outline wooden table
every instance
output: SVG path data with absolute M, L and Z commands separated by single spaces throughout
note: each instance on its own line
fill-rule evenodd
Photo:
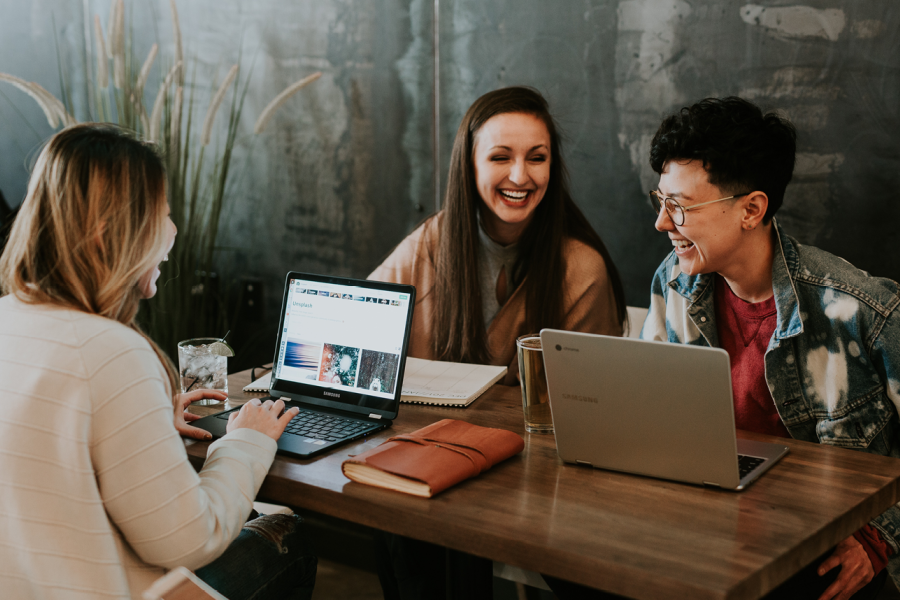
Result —
M 791 446 L 791 453 L 745 492 L 736 493 L 563 464 L 556 453 L 554 436 L 525 433 L 519 389 L 496 386 L 465 410 L 403 404 L 392 428 L 365 441 L 337 448 L 329 454 L 309 460 L 277 457 L 259 493 L 260 499 L 310 510 L 636 598 L 757 599 L 897 501 L 900 460 L 826 446 L 778 438 L 778 442 Z M 525 451 L 477 478 L 458 485 L 431 499 L 421 499 L 348 481 L 340 472 L 343 459 L 373 447 L 391 435 L 412 431 L 445 417 L 514 431 L 525 438 Z M 230 397 L 242 399 L 241 387 L 250 381 L 248 371 L 229 377 Z M 188 453 L 197 468 L 202 465 L 208 442 L 188 442 Z M 739 432 L 741 438 L 774 440 L 768 436 Z M 214 412 L 220 407 L 197 407 L 197 412 Z

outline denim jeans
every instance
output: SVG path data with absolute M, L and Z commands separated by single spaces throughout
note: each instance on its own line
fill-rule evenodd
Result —
M 196 571 L 197 576 L 230 600 L 307 600 L 311 599 L 316 575 L 317 559 L 300 527 L 300 516 L 276 514 L 262 516 L 246 523 L 238 537 L 218 559 Z

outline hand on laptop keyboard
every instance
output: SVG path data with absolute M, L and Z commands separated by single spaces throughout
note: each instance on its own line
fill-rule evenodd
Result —
M 291 419 L 298 414 L 300 408 L 294 407 L 285 412 L 283 401 L 279 399 L 275 401 L 268 399 L 263 402 L 255 397 L 243 405 L 240 410 L 230 414 L 226 430 L 230 432 L 239 428 L 249 428 L 265 434 L 277 441 L 281 436 Z
M 175 395 L 174 402 L 174 426 L 181 436 L 202 440 L 209 440 L 213 436 L 207 431 L 187 424 L 187 421 L 194 421 L 203 418 L 187 411 L 192 403 L 200 400 L 209 398 L 219 401 L 223 401 L 227 400 L 227 394 L 218 390 L 201 389 Z

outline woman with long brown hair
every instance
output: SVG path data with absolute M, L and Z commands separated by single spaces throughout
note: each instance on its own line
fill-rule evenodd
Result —
M 306 549 L 295 518 L 265 517 L 242 528 L 276 451 L 276 441 L 295 410 L 283 413 L 283 403 L 251 401 L 229 420 L 228 434 L 212 445 L 199 475 L 189 463 L 178 431 L 200 433 L 184 424 L 184 407 L 203 396 L 225 399 L 221 392 L 205 391 L 176 395 L 176 372 L 171 362 L 135 323 L 140 300 L 155 295 L 159 266 L 173 245 L 176 231 L 168 213 L 163 162 L 153 148 L 111 125 L 84 124 L 65 129 L 52 137 L 40 154 L 0 264 L 0 406 L 0 562 L 0 586 L 5 596 L 19 598 L 140 598 L 143 590 L 168 569 L 184 565 L 232 600 L 311 596 L 316 560 Z M 265 532 L 273 542 L 251 532 Z
M 510 87 L 487 93 L 474 102 L 462 120 L 454 141 L 444 208 L 409 235 L 368 278 L 416 285 L 417 297 L 409 355 L 421 358 L 508 366 L 506 385 L 517 384 L 516 337 L 550 328 L 621 336 L 626 317 L 623 287 L 606 247 L 571 198 L 558 130 L 544 98 L 534 88 Z M 386 599 L 491 598 L 491 561 L 396 535 L 380 534 L 376 538 L 379 576 Z
M 510 366 L 504 384 L 517 383 L 516 337 L 548 327 L 621 336 L 626 316 L 623 288 L 616 269 L 602 241 L 571 198 L 558 130 L 544 98 L 535 89 L 511 86 L 484 94 L 467 111 L 457 132 L 451 158 L 444 208 L 409 235 L 368 278 L 416 285 L 418 292 L 409 355 L 422 358 Z

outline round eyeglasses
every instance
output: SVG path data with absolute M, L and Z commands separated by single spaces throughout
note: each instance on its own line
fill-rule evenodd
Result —
M 685 218 L 685 213 L 706 205 L 733 199 L 748 195 L 749 193 L 744 193 L 694 205 L 689 207 L 684 207 L 673 198 L 665 196 L 660 191 L 649 191 L 649 199 L 651 206 L 658 216 L 662 207 L 665 206 L 665 210 L 676 226 L 683 226 Z

